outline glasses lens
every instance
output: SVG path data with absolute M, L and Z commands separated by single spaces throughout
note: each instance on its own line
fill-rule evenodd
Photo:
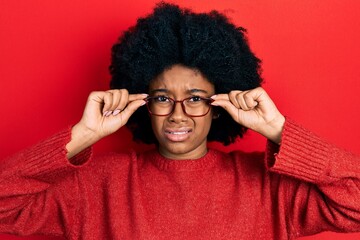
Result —
M 151 114 L 163 116 L 171 114 L 173 110 L 175 102 L 170 98 L 163 96 L 159 96 L 157 97 L 152 97 L 148 98 L 147 106 Z M 210 108 L 209 99 L 208 99 L 195 96 L 183 100 L 182 103 L 185 109 L 185 113 L 190 116 L 202 116 L 208 113 L 208 112 Z
M 207 99 L 195 96 L 185 99 L 184 99 L 183 103 L 184 103 L 186 114 L 190 115 L 191 116 L 202 116 L 206 114 L 209 110 L 210 107 L 209 100 Z
M 173 100 L 167 97 L 161 96 L 157 97 L 148 98 L 148 107 L 151 113 L 155 115 L 169 115 L 172 111 L 173 106 L 174 102 Z

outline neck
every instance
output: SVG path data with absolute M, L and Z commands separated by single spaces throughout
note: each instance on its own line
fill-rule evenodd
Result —
M 202 145 L 197 148 L 190 151 L 184 152 L 178 149 L 174 149 L 174 151 L 168 150 L 170 149 L 165 149 L 160 146 L 158 148 L 159 153 L 164 157 L 169 159 L 176 160 L 187 160 L 198 159 L 204 156 L 205 156 L 208 151 L 207 147 L 206 145 Z

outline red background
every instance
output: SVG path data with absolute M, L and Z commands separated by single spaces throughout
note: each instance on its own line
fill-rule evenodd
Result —
M 108 68 L 110 56 L 110 48 L 122 31 L 135 23 L 137 17 L 149 13 L 157 1 L 151 0 L 132 1 L 108 0 L 66 0 L 58 1 L 36 0 L 0 0 L 0 104 L 1 108 L 0 141 L 0 159 L 36 142 L 79 120 L 88 94 L 91 90 L 106 90 L 109 82 Z M 304 0 L 300 1 L 292 0 L 240 0 L 202 1 L 180 0 L 174 2 L 197 11 L 206 11 L 216 9 L 227 14 L 235 24 L 248 28 L 248 36 L 252 48 L 263 61 L 263 75 L 266 81 L 264 86 L 283 113 L 332 142 L 360 155 L 359 138 L 360 68 L 359 64 L 360 54 L 359 40 L 360 36 L 360 2 L 356 0 Z M 127 130 L 121 129 L 118 133 L 100 141 L 95 147 L 95 151 L 122 150 L 129 147 L 138 149 L 142 147 L 131 142 L 131 136 Z M 251 132 L 245 138 L 225 150 L 236 148 L 248 150 L 263 150 L 265 139 Z M 360 239 L 360 234 L 346 234 L 325 233 L 305 239 Z M 34 237 L 20 238 L 7 235 L 0 235 L 0 239 L 32 239 L 43 240 L 56 238 Z

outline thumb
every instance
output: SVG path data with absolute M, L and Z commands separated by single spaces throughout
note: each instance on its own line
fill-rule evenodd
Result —
M 121 117 L 123 121 L 124 126 L 128 120 L 135 111 L 140 107 L 144 105 L 145 105 L 146 102 L 142 99 L 138 100 L 135 100 L 130 102 L 124 110 L 119 114 Z
M 221 107 L 225 109 L 235 121 L 238 121 L 238 115 L 241 110 L 236 107 L 230 102 L 229 97 L 227 94 L 219 94 L 217 95 L 212 97 L 215 101 L 210 104 L 212 105 Z

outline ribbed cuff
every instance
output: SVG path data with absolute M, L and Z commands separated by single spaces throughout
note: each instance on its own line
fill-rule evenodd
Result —
M 69 161 L 66 156 L 67 152 L 65 146 L 71 139 L 71 127 L 69 127 L 64 130 L 26 150 L 21 153 L 17 157 L 22 160 L 24 165 L 18 170 L 18 174 L 24 176 L 34 178 L 40 178 L 46 180 L 47 182 L 51 182 L 59 177 L 63 177 L 64 173 L 73 171 L 81 165 L 87 162 L 92 155 L 92 151 L 91 147 L 84 150 Z
M 275 144 L 268 141 L 266 157 L 267 157 L 267 166 L 270 171 L 295 177 L 302 180 L 310 182 L 316 182 L 323 181 L 326 174 L 331 156 L 330 157 L 332 146 L 309 131 L 296 124 L 291 119 L 287 118 L 283 130 L 281 145 L 276 147 Z

